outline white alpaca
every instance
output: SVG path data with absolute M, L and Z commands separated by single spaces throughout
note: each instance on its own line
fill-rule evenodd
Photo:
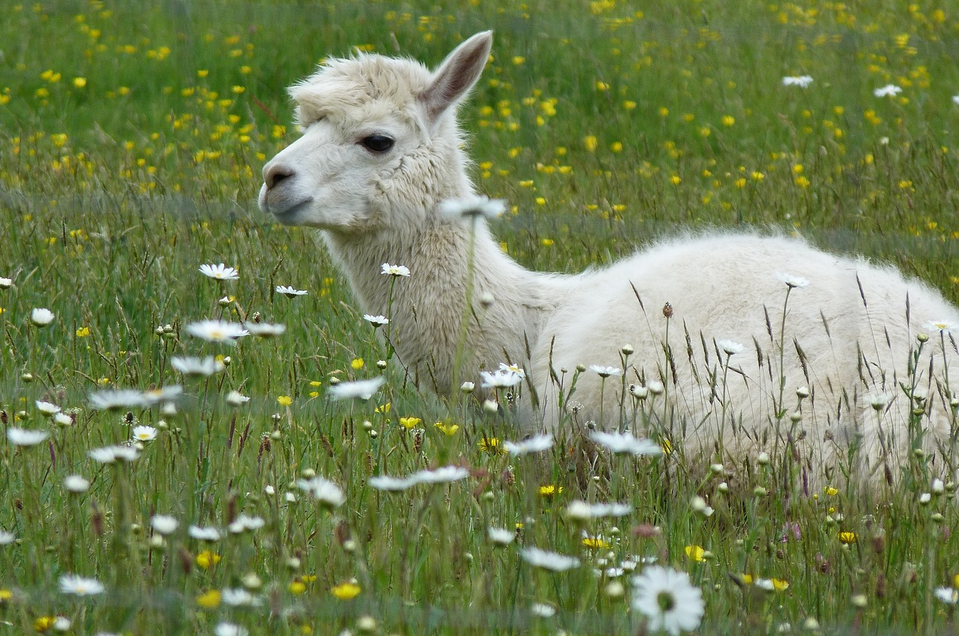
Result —
M 414 61 L 365 54 L 327 61 L 319 71 L 290 89 L 304 135 L 266 164 L 258 204 L 284 224 L 317 227 L 365 312 L 391 316 L 390 339 L 411 380 L 445 395 L 503 361 L 523 366 L 528 374 L 518 408 L 528 429 L 593 421 L 606 428 L 645 426 L 687 448 L 720 457 L 797 441 L 791 452 L 808 466 L 839 459 L 853 440 L 860 446 L 864 466 L 901 465 L 911 448 L 944 449 L 954 425 L 955 395 L 944 383 L 959 371 L 952 337 L 927 322 L 957 320 L 959 312 L 934 290 L 893 270 L 821 252 L 796 239 L 723 233 L 662 243 L 608 268 L 571 276 L 528 272 L 501 251 L 481 219 L 440 214 L 441 202 L 475 198 L 454 108 L 479 78 L 490 53 L 492 35 L 477 34 L 454 50 L 435 72 Z M 407 265 L 412 276 L 394 281 L 379 272 L 383 263 Z M 605 378 L 578 365 L 609 365 L 626 373 Z M 908 421 L 913 410 L 927 435 L 920 443 Z M 470 296 L 466 291 L 471 244 L 475 267 Z M 909 366 L 921 331 L 931 336 Z M 623 395 L 628 384 L 641 388 Z

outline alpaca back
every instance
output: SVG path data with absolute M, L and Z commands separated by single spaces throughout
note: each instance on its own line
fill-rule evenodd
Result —
M 532 363 L 534 369 L 553 367 L 571 372 L 579 364 L 624 368 L 622 348 L 627 345 L 634 351 L 625 358 L 625 377 L 602 378 L 591 370 L 581 373 L 564 412 L 558 385 L 541 373 L 537 378 L 546 401 L 545 422 L 594 420 L 606 429 L 624 426 L 682 441 L 690 453 L 740 456 L 803 437 L 806 463 L 831 461 L 854 444 L 875 464 L 884 458 L 883 449 L 894 449 L 901 458 L 915 441 L 906 427 L 914 407 L 908 392 L 925 395 L 923 425 L 928 431 L 927 448 L 949 438 L 954 417 L 946 381 L 959 382 L 959 360 L 950 337 L 926 323 L 954 319 L 958 312 L 933 289 L 894 270 L 818 251 L 795 239 L 721 234 L 663 243 L 611 267 L 580 276 L 566 301 L 546 323 Z M 630 385 L 659 389 L 641 400 L 629 394 Z M 729 354 L 718 343 L 743 345 Z M 922 332 L 931 337 L 925 344 L 917 339 Z M 881 410 L 872 406 L 884 400 Z

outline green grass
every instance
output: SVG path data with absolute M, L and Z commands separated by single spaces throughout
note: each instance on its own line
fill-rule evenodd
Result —
M 957 164 L 959 14 L 948 2 L 794 3 L 712 0 L 640 3 L 606 2 L 458 2 L 441 9 L 427 2 L 76 2 L 7 7 L 0 30 L 0 274 L 15 284 L 0 291 L 0 426 L 50 431 L 50 439 L 31 449 L 0 442 L 0 526 L 17 540 L 0 548 L 0 635 L 53 631 L 48 617 L 69 617 L 73 633 L 209 634 L 221 620 L 244 625 L 254 634 L 339 633 L 372 616 L 376 633 L 634 633 L 643 622 L 617 593 L 592 572 L 630 556 L 649 557 L 688 573 L 706 598 L 705 633 L 778 633 L 785 622 L 798 632 L 813 618 L 828 632 L 944 633 L 954 629 L 952 608 L 933 597 L 934 588 L 957 584 L 955 483 L 918 459 L 900 488 L 877 499 L 839 490 L 806 495 L 782 483 L 789 458 L 748 459 L 715 475 L 680 448 L 660 459 L 609 458 L 578 436 L 565 436 L 546 454 L 516 459 L 484 449 L 484 439 L 517 439 L 509 428 L 481 411 L 416 392 L 391 368 L 387 386 L 371 402 L 335 403 L 324 396 L 331 379 L 373 378 L 385 353 L 323 250 L 306 231 L 275 226 L 255 205 L 263 162 L 296 137 L 285 89 L 327 55 L 344 55 L 357 46 L 437 64 L 464 36 L 495 28 L 494 60 L 462 113 L 480 190 L 516 206 L 493 230 L 516 260 L 536 269 L 572 271 L 616 259 L 660 236 L 719 226 L 794 229 L 825 249 L 867 255 L 925 279 L 959 302 L 959 172 Z M 182 326 L 202 318 L 254 316 L 289 327 L 277 340 L 244 340 L 235 349 L 200 344 Z M 183 382 L 187 397 L 175 415 L 155 409 L 103 413 L 90 408 L 87 395 L 102 388 L 151 388 Z M 470 467 L 468 480 L 389 495 L 367 486 L 371 474 L 402 475 L 447 463 Z M 96 465 L 86 451 L 130 439 L 129 419 L 159 429 L 135 462 L 120 467 Z M 169 366 L 173 355 L 228 355 L 229 367 L 209 381 L 183 380 Z M 632 515 L 578 525 L 562 513 L 577 498 L 630 503 Z M 526 544 L 580 557 L 582 567 L 551 575 L 525 566 L 517 551 Z M 347 503 L 328 512 L 296 488 L 296 479 L 315 472 L 344 489 Z M 100 579 L 107 592 L 79 600 L 59 592 L 57 580 L 67 571 Z M 230 607 L 209 593 L 247 585 L 261 600 L 256 607 Z M 240 268 L 239 281 L 218 284 L 199 275 L 199 264 L 222 262 Z M 73 415 L 73 425 L 58 426 L 39 413 L 36 400 L 55 402 Z M 734 581 L 744 574 L 787 581 L 788 589 L 769 593 Z M 225 528 L 240 513 L 262 517 L 265 527 L 228 537 Z M 487 528 L 522 526 L 512 546 L 498 549 L 487 538 Z M 153 514 L 172 514 L 181 526 L 164 541 L 149 528 Z M 218 526 L 226 538 L 207 544 L 186 536 L 189 525 Z M 91 480 L 89 491 L 69 495 L 62 482 L 73 473 Z M 45 329 L 30 325 L 30 311 L 49 307 L 57 319 Z M 335 597 L 334 587 L 354 579 L 361 591 L 352 601 Z M 935 475 L 947 481 L 945 492 L 919 503 Z M 872 90 L 893 82 L 904 89 L 896 98 L 874 98 Z M 814 76 L 807 89 L 782 86 L 783 75 Z M 534 602 L 555 605 L 557 616 L 539 619 L 529 611 Z M 282 283 L 310 291 L 293 300 L 273 292 Z M 690 507 L 698 494 L 716 510 L 708 519 Z M 238 408 L 224 402 L 231 389 L 253 398 Z M 599 550 L 582 544 L 583 529 L 605 538 Z M 422 420 L 410 431 L 399 423 L 407 416 Z M 460 426 L 447 436 L 433 422 Z

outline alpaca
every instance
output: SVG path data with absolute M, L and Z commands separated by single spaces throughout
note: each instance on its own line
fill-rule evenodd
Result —
M 571 276 L 528 271 L 502 252 L 478 214 L 456 216 L 440 213 L 444 202 L 476 199 L 455 110 L 479 78 L 491 51 L 492 33 L 482 32 L 461 43 L 434 72 L 417 62 L 371 54 L 329 60 L 313 75 L 290 88 L 302 136 L 265 164 L 258 205 L 281 223 L 316 228 L 365 313 L 390 315 L 390 343 L 411 381 L 445 395 L 503 362 L 525 369 L 524 384 L 510 390 L 520 422 L 528 430 L 587 424 L 660 436 L 713 457 L 738 457 L 789 442 L 806 468 L 843 459 L 852 443 L 858 446 L 864 469 L 897 468 L 919 446 L 949 462 L 957 401 L 948 383 L 959 371 L 951 330 L 959 312 L 933 289 L 890 268 L 822 252 L 795 238 L 726 233 L 673 238 L 608 267 Z M 406 265 L 411 276 L 397 280 L 380 273 L 383 263 Z

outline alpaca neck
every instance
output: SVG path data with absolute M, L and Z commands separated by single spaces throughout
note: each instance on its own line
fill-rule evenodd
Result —
M 540 276 L 525 269 L 503 253 L 490 236 L 484 222 L 477 220 L 474 233 L 468 224 L 438 222 L 409 232 L 381 231 L 373 235 L 346 235 L 329 232 L 323 234 L 331 254 L 344 272 L 364 312 L 390 317 L 389 329 L 383 328 L 380 333 L 387 336 L 412 380 L 445 394 L 452 390 L 454 381 L 475 380 L 478 370 L 493 368 L 500 362 L 526 363 L 526 345 L 535 341 L 543 307 L 536 299 L 545 293 L 537 282 Z M 410 271 L 409 279 L 381 274 L 382 263 L 407 266 Z M 474 258 L 472 285 L 466 284 L 470 270 L 468 259 L 471 241 Z M 472 292 L 470 311 L 466 311 L 468 287 Z M 479 299 L 492 297 L 492 303 L 482 304 Z M 463 339 L 463 320 L 468 322 Z

